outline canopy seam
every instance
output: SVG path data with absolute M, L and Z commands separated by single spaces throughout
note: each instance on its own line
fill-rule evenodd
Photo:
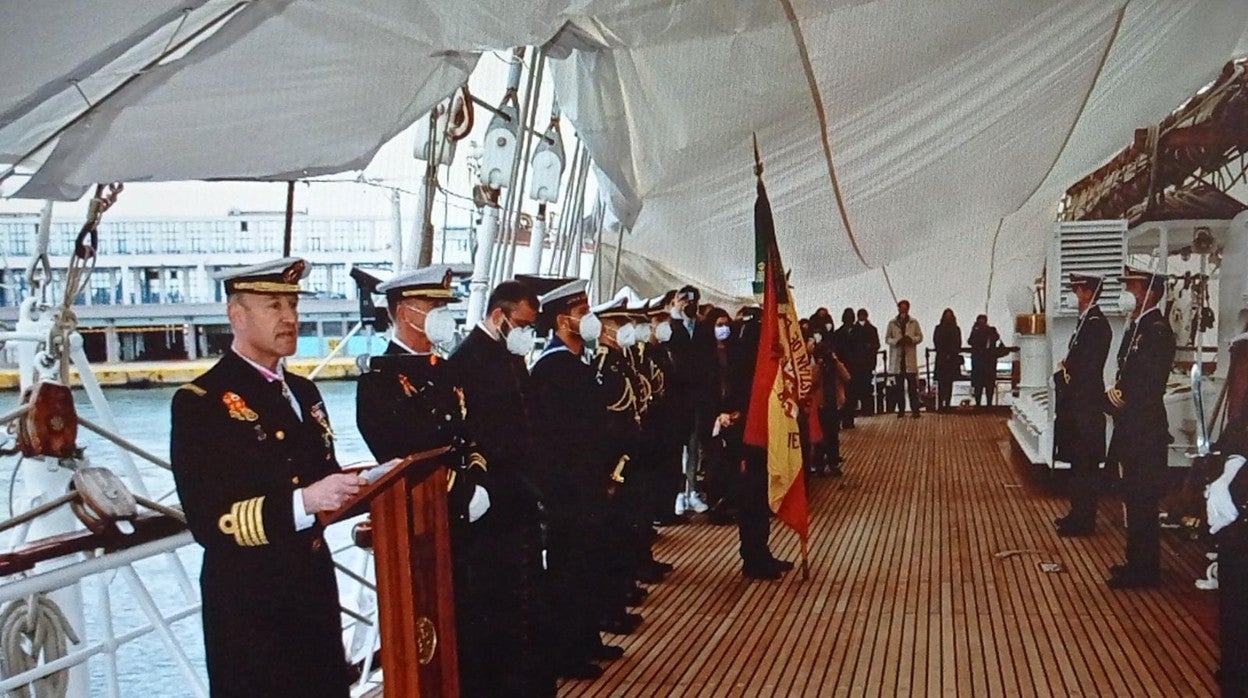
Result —
M 1021 204 L 1013 213 L 1020 211 L 1038 192 L 1052 174 L 1067 148 L 1077 126 L 1080 122 L 1103 73 L 1111 51 L 1119 35 L 1130 0 L 1126 0 L 1118 10 L 1115 22 L 1097 67 L 1094 77 L 1085 94 L 1078 111 L 1072 120 L 1063 140 L 1050 166 Z M 989 265 L 989 273 L 985 299 L 984 313 L 987 313 L 991 302 L 995 272 L 997 243 L 1006 217 L 1002 216 L 993 237 Z
M 832 156 L 826 113 L 823 106 L 821 94 L 810 58 L 808 48 L 795 11 L 790 0 L 780 0 L 790 25 L 799 54 L 819 123 L 820 137 L 830 180 L 842 222 L 853 249 L 860 262 L 868 269 L 874 268 L 866 260 L 850 222 Z

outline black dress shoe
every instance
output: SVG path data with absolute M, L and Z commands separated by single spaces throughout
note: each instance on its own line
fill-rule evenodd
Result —
M 666 575 L 663 571 L 655 567 L 648 565 L 644 565 L 636 571 L 634 577 L 636 581 L 645 584 L 657 584 L 663 581 Z
M 1143 573 L 1127 571 L 1112 577 L 1106 581 L 1107 586 L 1111 589 L 1119 590 L 1124 589 L 1137 589 L 1157 587 L 1160 583 L 1160 578 L 1158 574 L 1154 573 Z
M 772 566 L 781 572 L 791 571 L 794 567 L 794 562 L 783 560 L 773 557 L 770 561 L 771 566 Z
M 743 566 L 742 572 L 745 577 L 749 579 L 760 580 L 778 580 L 782 578 L 782 572 L 775 566 L 767 563 L 753 564 L 748 563 Z
M 685 516 L 678 516 L 673 513 L 669 513 L 652 520 L 652 524 L 657 527 L 661 527 L 677 525 L 688 523 L 688 518 Z
M 603 668 L 586 661 L 585 662 L 571 663 L 559 667 L 556 671 L 557 676 L 561 678 L 577 680 L 594 680 L 600 678 L 603 673 Z
M 651 560 L 651 564 L 662 571 L 665 575 L 671 573 L 674 569 L 674 564 L 655 560 Z
M 731 525 L 735 523 L 734 519 L 730 513 L 722 509 L 711 510 L 707 517 L 708 523 L 717 526 Z
M 1119 565 L 1114 565 L 1109 568 L 1109 574 L 1113 577 L 1121 576 L 1129 572 L 1130 568 L 1124 564 L 1117 564 Z
M 1057 535 L 1064 538 L 1079 537 L 1086 537 L 1095 534 L 1095 524 L 1071 522 L 1069 520 L 1057 526 Z
M 623 593 L 623 601 L 626 606 L 638 606 L 648 597 L 648 591 L 643 588 L 634 586 Z
M 599 624 L 599 629 L 603 632 L 620 635 L 628 635 L 634 632 L 640 625 L 643 617 L 639 614 L 624 613 L 602 620 Z
M 624 656 L 624 648 L 614 645 L 598 644 L 591 649 L 590 656 L 591 660 L 596 661 L 614 661 Z

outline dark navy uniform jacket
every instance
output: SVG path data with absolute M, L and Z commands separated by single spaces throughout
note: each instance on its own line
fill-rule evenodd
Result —
M 212 369 L 176 392 L 172 405 L 171 458 L 177 488 L 194 538 L 205 549 L 201 578 L 206 659 L 213 696 L 346 696 L 349 682 L 342 641 L 338 593 L 331 558 L 319 523 L 301 531 L 295 531 L 294 491 L 340 471 L 333 449 L 333 436 L 323 400 L 312 382 L 288 373 L 284 380 L 301 408 L 298 416 L 281 390 L 281 381 L 270 381 L 236 353 L 228 351 Z
M 477 484 L 484 484 L 485 464 L 468 453 L 468 439 L 464 423 L 464 405 L 461 392 L 450 381 L 443 361 L 435 356 L 413 354 L 392 341 L 384 354 L 370 359 L 370 370 L 360 376 L 357 387 L 357 427 L 377 462 L 406 457 L 414 453 L 449 446 L 456 450 L 445 462 L 451 467 L 447 474 L 450 498 L 448 504 L 453 534 L 463 533 L 462 527 L 468 524 L 468 505 Z
M 1175 337 L 1167 321 L 1159 311 L 1151 310 L 1141 315 L 1125 332 L 1118 353 L 1119 372 L 1115 387 L 1122 391 L 1123 408 L 1115 408 L 1106 401 L 1106 410 L 1113 418 L 1113 431 L 1108 456 L 1128 469 L 1164 470 L 1169 439 L 1168 422 L 1164 404 L 1164 392 L 1175 355 Z
M 1107 319 L 1098 306 L 1092 305 L 1088 309 L 1069 345 L 1064 363 L 1065 371 L 1055 374 L 1056 398 L 1056 415 L 1054 435 L 1054 457 L 1067 462 L 1096 464 L 1104 461 L 1106 449 L 1105 417 L 1101 408 L 1105 394 L 1104 367 L 1112 340 L 1112 330 Z

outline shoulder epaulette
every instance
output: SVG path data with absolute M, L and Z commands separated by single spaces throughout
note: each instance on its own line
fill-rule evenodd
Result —
M 193 383 L 186 383 L 179 387 L 178 391 L 187 390 L 199 397 L 204 397 L 207 393 L 205 389 Z

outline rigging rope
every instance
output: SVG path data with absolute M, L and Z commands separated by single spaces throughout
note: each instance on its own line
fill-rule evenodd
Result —
M 49 345 L 49 350 L 59 356 L 60 381 L 68 386 L 70 363 L 66 355 L 69 345 L 69 337 L 76 329 L 76 315 L 72 308 L 75 298 L 87 290 L 89 279 L 96 263 L 99 238 L 98 229 L 101 217 L 116 201 L 124 187 L 122 183 L 98 184 L 89 208 L 87 218 L 77 236 L 66 272 L 64 291 L 61 303 L 54 315 L 53 341 Z M 46 262 L 46 236 L 41 235 L 41 246 L 40 253 Z
M 37 667 L 41 662 L 49 663 L 66 655 L 70 644 L 79 644 L 79 637 L 57 604 L 45 594 L 35 594 L 25 600 L 11 602 L 0 614 L 0 675 L 14 676 Z M 68 668 L 32 682 L 28 688 L 9 690 L 7 698 L 63 698 L 67 693 L 69 676 Z

